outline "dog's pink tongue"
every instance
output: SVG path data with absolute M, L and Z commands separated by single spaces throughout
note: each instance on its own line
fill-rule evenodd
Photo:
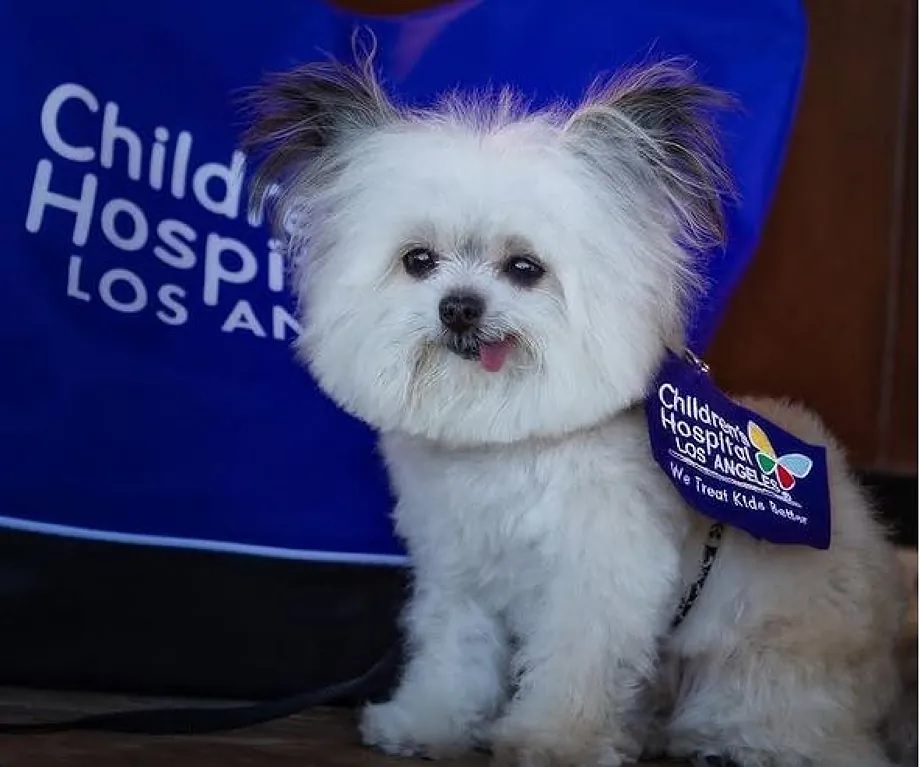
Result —
M 480 362 L 482 366 L 487 372 L 494 373 L 500 371 L 503 366 L 509 354 L 514 347 L 514 342 L 509 339 L 504 339 L 500 341 L 489 343 L 482 343 L 480 347 Z

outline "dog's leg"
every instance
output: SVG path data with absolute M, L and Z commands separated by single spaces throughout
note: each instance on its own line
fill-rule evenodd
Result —
M 819 657 L 809 656 L 795 664 L 776 653 L 741 654 L 728 658 L 697 658 L 689 661 L 683 675 L 684 681 L 673 716 L 666 729 L 668 756 L 685 758 L 706 755 L 728 758 L 742 767 L 891 767 L 869 718 L 853 698 L 860 691 L 837 683 L 836 678 L 847 679 L 842 669 L 837 673 Z M 893 680 L 880 666 L 874 678 Z M 867 685 L 865 697 L 874 695 Z
M 497 763 L 526 767 L 533 765 L 560 767 L 617 766 L 637 760 L 641 751 L 641 735 L 632 728 L 641 689 L 654 671 L 657 635 L 663 630 L 667 585 L 655 570 L 651 582 L 644 580 L 638 566 L 633 579 L 614 563 L 586 555 L 586 560 L 573 565 L 570 571 L 548 579 L 549 586 L 520 636 L 520 648 L 513 661 L 518 682 L 515 697 L 493 731 L 493 750 Z
M 472 600 L 437 586 L 432 578 L 420 578 L 406 616 L 409 651 L 408 663 L 396 692 L 390 702 L 370 705 L 363 710 L 361 729 L 363 741 L 393 755 L 451 756 L 477 745 L 484 729 L 495 715 L 504 698 L 507 675 L 507 648 L 505 638 L 496 620 Z
M 657 669 L 644 692 L 640 706 L 636 710 L 637 726 L 636 730 L 642 744 L 642 759 L 661 759 L 666 756 L 667 742 L 666 727 L 670 717 L 674 702 L 674 692 L 677 688 L 677 681 L 679 670 L 679 664 L 665 653 L 661 653 Z

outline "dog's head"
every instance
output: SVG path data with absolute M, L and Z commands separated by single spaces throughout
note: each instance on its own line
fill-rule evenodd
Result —
M 593 424 L 641 397 L 668 344 L 680 345 L 688 299 L 696 286 L 693 255 L 723 241 L 722 195 L 728 187 L 706 111 L 723 103 L 722 95 L 695 82 L 687 69 L 664 63 L 634 71 L 592 91 L 579 106 L 530 111 L 513 94 L 450 96 L 429 110 L 409 109 L 394 103 L 383 91 L 368 62 L 349 67 L 323 62 L 274 77 L 258 90 L 246 148 L 264 156 L 254 183 L 256 205 L 270 198 L 278 226 L 287 235 L 304 332 L 298 350 L 322 388 L 345 409 L 373 426 L 458 443 L 506 442 L 561 433 Z

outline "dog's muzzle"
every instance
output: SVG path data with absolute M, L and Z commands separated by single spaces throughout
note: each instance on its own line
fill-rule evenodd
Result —
M 445 337 L 445 345 L 447 349 L 465 359 L 470 360 L 478 359 L 480 355 L 480 347 L 481 343 L 476 331 L 458 334 L 456 333 L 448 333 Z
M 479 296 L 473 293 L 453 293 L 445 296 L 439 303 L 439 317 L 445 332 L 445 345 L 452 351 L 465 359 L 478 359 L 480 351 L 479 325 L 485 312 L 485 301 Z

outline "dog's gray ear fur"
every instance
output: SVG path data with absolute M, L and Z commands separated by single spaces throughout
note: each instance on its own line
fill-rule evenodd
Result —
M 287 72 L 272 75 L 248 95 L 249 126 L 242 138 L 242 149 L 259 161 L 252 182 L 250 204 L 255 209 L 261 207 L 276 185 L 285 193 L 286 182 L 309 170 L 312 165 L 324 165 L 323 158 L 359 135 L 395 118 L 396 110 L 384 93 L 374 73 L 370 56 L 353 67 L 331 61 L 307 64 Z
M 587 159 L 603 174 L 613 174 L 625 164 L 637 173 L 637 180 L 664 191 L 668 208 L 675 217 L 681 244 L 695 250 L 703 250 L 726 241 L 723 197 L 732 197 L 733 190 L 713 128 L 712 111 L 732 107 L 734 102 L 728 95 L 697 82 L 689 65 L 676 59 L 622 73 L 611 82 L 596 86 L 567 121 L 566 132 L 576 152 Z M 611 183 L 623 184 L 623 179 L 610 178 Z

